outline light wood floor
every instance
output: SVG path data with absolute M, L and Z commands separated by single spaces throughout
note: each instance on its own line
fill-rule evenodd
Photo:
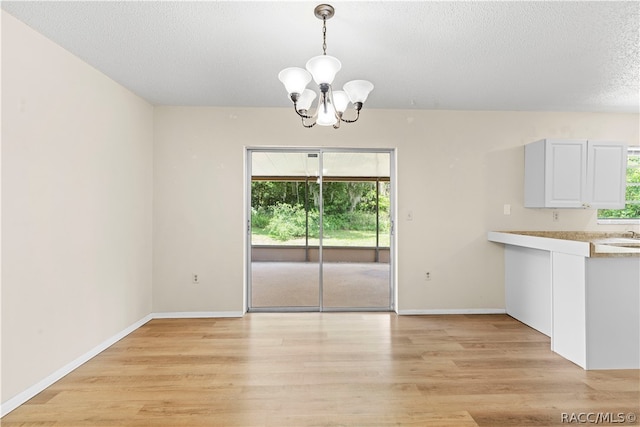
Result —
M 549 338 L 504 315 L 398 316 L 388 313 L 320 313 L 280 314 L 264 313 L 232 319 L 154 319 L 3 418 L 1 426 L 252 426 L 559 426 L 564 413 L 633 413 L 640 416 L 640 371 L 586 371 L 549 351 Z M 635 421 L 616 425 L 638 425 Z

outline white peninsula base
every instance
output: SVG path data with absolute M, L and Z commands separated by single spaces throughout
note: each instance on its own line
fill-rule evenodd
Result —
M 508 233 L 490 232 L 488 240 L 505 244 L 505 293 L 507 314 L 551 337 L 551 350 L 586 369 L 640 369 L 640 256 L 590 257 L 589 241 L 574 241 Z

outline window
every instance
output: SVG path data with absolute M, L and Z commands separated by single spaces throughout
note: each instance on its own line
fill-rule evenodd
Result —
M 640 147 L 629 147 L 628 151 L 627 174 L 626 203 L 624 209 L 617 210 L 611 209 L 602 209 L 598 210 L 598 223 L 635 223 L 640 222 Z

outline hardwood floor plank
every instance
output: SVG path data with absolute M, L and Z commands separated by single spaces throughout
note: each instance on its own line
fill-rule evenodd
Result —
M 549 338 L 505 315 L 399 316 L 389 313 L 263 313 L 228 319 L 153 319 L 0 420 L 3 426 L 127 427 L 142 426 L 306 427 L 315 426 L 561 426 L 563 413 L 596 411 L 634 413 L 640 416 L 640 370 L 586 371 L 550 351 Z

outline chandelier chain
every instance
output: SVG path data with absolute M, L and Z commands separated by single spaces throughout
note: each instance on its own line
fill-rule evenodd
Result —
M 323 46 L 322 44 L 323 51 L 323 55 L 326 55 L 327 44 L 326 43 L 326 17 L 323 17 Z

